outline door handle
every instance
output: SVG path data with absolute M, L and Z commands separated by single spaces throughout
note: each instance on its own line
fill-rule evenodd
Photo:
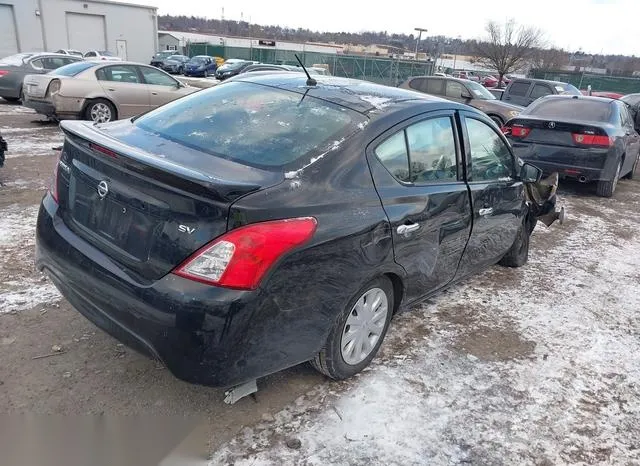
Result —
M 478 213 L 479 213 L 480 216 L 487 216 L 492 214 L 493 212 L 493 208 L 481 208 Z
M 416 223 L 411 223 L 413 224 L 406 225 L 404 224 L 397 227 L 397 233 L 400 235 L 407 235 L 410 233 L 417 231 L 420 227 L 420 225 Z
M 152 95 L 158 95 L 158 93 L 156 92 L 151 92 Z
M 108 91 L 114 92 L 117 90 L 114 88 L 108 88 Z

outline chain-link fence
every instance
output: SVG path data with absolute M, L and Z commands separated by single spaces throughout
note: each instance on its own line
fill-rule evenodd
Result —
M 640 78 L 632 78 L 600 75 L 583 72 L 574 72 L 547 70 L 533 70 L 532 74 L 534 78 L 551 80 L 565 82 L 569 83 L 581 89 L 586 89 L 590 84 L 593 91 L 601 91 L 616 92 L 624 94 L 635 93 L 640 92 Z
M 187 47 L 186 53 L 190 56 L 201 55 L 220 56 L 226 58 L 236 58 L 257 61 L 263 63 L 298 65 L 295 55 L 297 54 L 306 66 L 325 65 L 331 74 L 335 76 L 365 80 L 392 86 L 396 86 L 411 76 L 426 75 L 432 75 L 434 66 L 432 62 L 394 59 L 385 57 L 373 57 L 341 55 L 302 51 L 298 52 L 287 50 L 260 48 L 227 47 L 203 43 L 190 43 Z

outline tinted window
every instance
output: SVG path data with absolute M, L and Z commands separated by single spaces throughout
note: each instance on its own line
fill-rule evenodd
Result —
M 530 82 L 513 82 L 509 90 L 509 93 L 513 95 L 524 96 L 526 96 L 528 90 L 530 86 Z
M 126 83 L 141 83 L 135 67 L 128 65 L 116 65 L 102 68 L 96 71 L 96 78 L 101 81 L 106 81 Z
M 250 165 L 261 167 L 279 167 L 293 162 L 302 157 L 317 156 L 339 147 L 341 141 L 358 131 L 358 125 L 363 126 L 366 119 L 363 115 L 345 108 L 311 96 L 249 83 L 232 82 L 187 96 L 146 114 L 135 121 L 137 126 L 188 147 Z
M 621 123 L 623 127 L 633 127 L 633 120 L 631 115 L 629 111 L 626 107 L 625 105 L 620 105 L 620 111 Z
M 414 78 L 416 79 L 411 79 L 409 82 L 409 87 L 412 89 L 424 92 L 426 92 L 427 86 L 427 82 L 426 84 L 427 79 L 423 78 Z
M 141 70 L 144 77 L 145 82 L 151 85 L 157 85 L 170 86 L 174 87 L 178 84 L 174 79 L 162 72 L 158 70 L 153 68 L 141 67 Z
M 61 67 L 57 69 L 50 74 L 53 74 L 63 76 L 74 76 L 92 67 L 97 66 L 95 63 L 82 61 L 78 61 L 71 64 Z
M 455 139 L 450 117 L 445 117 L 431 119 L 409 126 L 406 130 L 410 161 L 410 181 L 418 183 L 440 181 L 455 181 L 457 177 L 457 168 Z
M 400 131 L 389 138 L 375 149 L 375 154 L 388 171 L 398 180 L 406 182 L 410 182 L 408 158 L 404 131 Z
M 77 61 L 70 58 L 64 57 L 48 57 L 43 59 L 44 69 L 54 70 L 61 67 L 73 62 Z
M 609 101 L 591 100 L 588 98 L 579 99 L 569 98 L 548 98 L 536 102 L 523 113 L 534 115 L 545 118 L 583 120 L 604 122 L 610 120 L 612 108 Z
M 444 80 L 440 79 L 427 79 L 427 84 L 425 92 L 429 94 L 440 95 L 444 95 Z
M 96 53 L 94 52 L 88 52 L 83 56 L 88 57 L 96 57 Z
M 480 84 L 471 81 L 466 83 L 467 86 L 471 91 L 473 98 L 485 100 L 496 100 L 492 93 Z
M 536 99 L 544 96 L 553 94 L 553 92 L 547 85 L 541 84 L 535 84 L 531 93 L 531 97 L 532 99 Z
M 43 59 L 35 59 L 30 62 L 33 68 L 36 69 L 40 70 L 44 69 L 44 66 Z
M 490 126 L 481 121 L 469 118 L 465 119 L 468 133 L 471 159 L 471 181 L 479 181 L 494 180 L 512 177 L 514 170 L 513 159 L 507 145 Z
M 463 86 L 463 85 L 458 82 L 454 81 L 446 81 L 446 97 L 456 98 L 460 99 L 462 95 L 463 91 L 466 91 Z

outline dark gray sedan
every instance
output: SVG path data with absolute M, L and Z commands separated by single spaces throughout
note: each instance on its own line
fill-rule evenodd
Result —
M 29 74 L 44 74 L 68 64 L 82 60 L 83 58 L 69 55 L 54 53 L 22 53 L 0 59 L 0 96 L 6 100 L 12 102 L 20 100 L 22 95 L 22 86 L 24 77 Z

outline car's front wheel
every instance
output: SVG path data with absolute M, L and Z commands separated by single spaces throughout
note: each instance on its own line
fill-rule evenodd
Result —
M 318 371 L 334 379 L 339 380 L 349 378 L 367 367 L 378 351 L 386 334 L 392 317 L 394 306 L 394 298 L 393 287 L 389 279 L 385 277 L 379 277 L 366 284 L 350 301 L 340 314 L 331 329 L 325 345 L 311 363 Z
M 85 111 L 85 118 L 96 123 L 104 123 L 116 120 L 116 110 L 112 103 L 104 99 L 97 99 L 90 102 Z
M 515 240 L 512 246 L 502 259 L 499 262 L 500 265 L 507 267 L 520 267 L 526 264 L 528 260 L 530 237 L 533 228 L 531 228 L 528 220 L 525 220 L 519 229 Z

